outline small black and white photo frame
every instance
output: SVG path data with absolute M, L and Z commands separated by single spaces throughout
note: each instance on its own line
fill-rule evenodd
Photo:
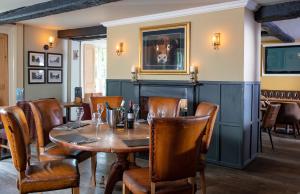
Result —
M 51 83 L 55 84 L 62 83 L 63 81 L 63 74 L 62 70 L 58 69 L 48 69 L 47 72 L 48 72 L 47 75 L 47 82 L 53 84 Z
M 63 55 L 58 53 L 47 53 L 47 66 L 53 68 L 62 68 L 62 63 L 63 65 L 62 59 L 63 61 Z
M 28 83 L 31 84 L 42 84 L 46 83 L 45 72 L 45 70 L 43 69 L 28 69 Z
M 28 66 L 31 67 L 45 67 L 45 53 L 43 52 L 28 51 Z

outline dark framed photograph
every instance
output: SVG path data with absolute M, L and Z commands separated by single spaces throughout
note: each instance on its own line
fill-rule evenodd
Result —
M 140 74 L 189 74 L 190 43 L 190 22 L 185 22 L 187 23 L 182 23 L 166 25 L 147 27 L 140 29 L 140 47 L 139 51 L 140 65 Z
M 63 79 L 62 70 L 56 69 L 48 69 L 47 72 L 48 72 L 47 75 L 47 82 L 50 83 L 62 83 L 63 81 Z
M 63 65 L 62 59 L 63 61 L 63 56 L 62 54 L 54 53 L 47 53 L 47 65 L 48 67 L 57 68 L 62 68 L 62 63 Z
M 31 67 L 45 67 L 45 53 L 43 52 L 28 51 L 28 66 Z
M 28 69 L 28 83 L 31 84 L 42 84 L 46 82 L 45 74 L 45 70 L 43 69 Z

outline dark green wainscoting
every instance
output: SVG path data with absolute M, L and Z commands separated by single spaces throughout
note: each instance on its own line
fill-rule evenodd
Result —
M 259 129 L 260 125 L 259 120 L 259 108 L 260 86 L 259 82 L 230 82 L 208 81 L 203 81 L 193 84 L 187 81 L 172 81 L 150 80 L 140 80 L 136 82 L 132 82 L 128 80 L 107 79 L 107 96 L 122 96 L 127 100 L 133 100 L 138 104 L 140 101 L 140 97 L 147 96 L 159 96 L 184 98 L 188 99 L 188 115 L 193 115 L 197 104 L 203 101 L 209 101 L 220 105 L 220 109 L 213 134 L 212 140 L 207 158 L 208 162 L 214 163 L 219 165 L 242 169 L 256 157 L 259 150 Z

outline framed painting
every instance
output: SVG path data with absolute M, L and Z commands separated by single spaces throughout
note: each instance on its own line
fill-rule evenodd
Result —
M 31 67 L 45 67 L 45 53 L 43 52 L 28 51 L 28 66 Z
M 53 83 L 58 84 L 56 83 L 61 83 L 63 82 L 62 71 L 63 70 L 57 69 L 48 69 L 47 72 L 48 72 L 47 75 L 47 82 L 49 83 Z
M 140 42 L 139 57 L 140 73 L 143 74 L 189 74 L 190 43 L 190 22 L 180 23 L 176 24 L 146 27 L 140 29 Z
M 45 70 L 43 69 L 28 69 L 28 83 L 31 84 L 42 84 L 46 82 L 45 74 Z
M 62 68 L 62 64 L 63 56 L 62 54 L 54 53 L 47 53 L 47 66 L 53 68 Z

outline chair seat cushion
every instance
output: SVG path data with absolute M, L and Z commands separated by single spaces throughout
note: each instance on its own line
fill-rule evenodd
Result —
M 149 194 L 151 190 L 151 180 L 149 174 L 149 168 L 137 168 L 135 169 L 131 169 L 124 172 L 123 177 L 123 182 L 126 186 L 132 193 L 139 194 Z M 161 194 L 191 194 L 192 192 L 192 185 L 187 182 L 189 181 L 185 180 L 177 180 L 179 181 L 164 182 L 156 183 L 156 193 Z
M 76 159 L 79 163 L 87 159 L 96 154 L 96 153 L 85 151 L 76 150 L 72 150 L 67 148 L 50 143 L 51 144 L 48 144 L 43 153 L 41 153 L 40 157 L 40 161 L 56 160 L 68 158 L 71 159 Z
M 80 178 L 78 170 L 77 161 L 74 159 L 64 159 L 66 160 L 51 161 L 47 162 L 43 162 L 36 164 L 31 165 L 26 169 L 24 178 L 22 178 L 20 183 L 20 185 L 18 181 L 19 189 L 22 193 L 40 192 L 46 191 L 77 187 L 79 187 L 79 180 Z

